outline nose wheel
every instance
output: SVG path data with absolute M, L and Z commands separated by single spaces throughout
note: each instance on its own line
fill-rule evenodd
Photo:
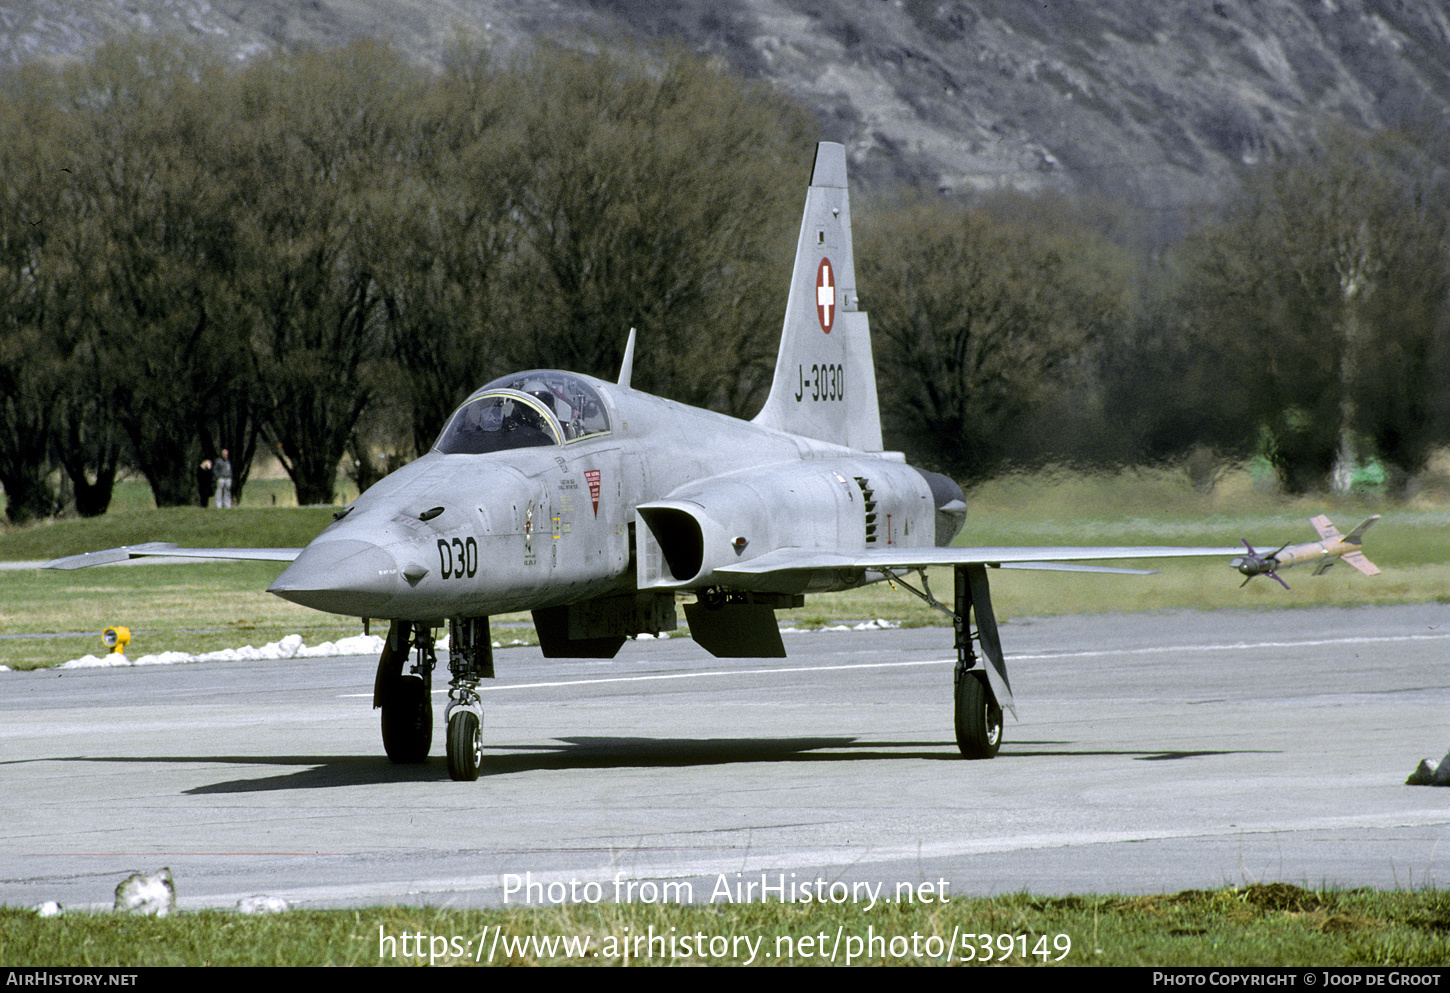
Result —
M 459 709 L 452 714 L 448 721 L 447 762 L 450 778 L 455 781 L 476 781 L 479 776 L 483 757 L 482 748 L 481 721 L 479 715 L 471 710 Z

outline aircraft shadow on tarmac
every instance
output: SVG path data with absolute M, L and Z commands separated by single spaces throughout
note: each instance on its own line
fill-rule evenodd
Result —
M 571 737 L 557 740 L 558 744 L 499 746 L 502 753 L 486 753 L 481 778 L 544 771 L 626 768 L 658 768 L 783 762 L 856 761 L 903 758 L 960 760 L 952 742 L 873 742 L 857 747 L 853 737 L 687 739 L 622 737 Z M 393 765 L 371 757 L 317 758 L 313 767 L 282 776 L 217 783 L 185 791 L 190 795 L 230 793 L 280 789 L 299 789 L 447 779 L 446 764 L 440 756 L 418 765 Z M 243 760 L 253 764 L 271 764 L 276 760 L 263 758 Z
M 841 762 L 908 759 L 961 762 L 952 741 L 865 741 L 852 737 L 766 738 L 713 738 L 709 739 L 579 736 L 556 739 L 559 744 L 500 746 L 506 753 L 485 755 L 483 777 L 545 771 L 622 768 L 660 768 L 778 762 Z M 217 782 L 184 790 L 184 795 L 206 795 L 431 781 L 448 778 L 446 763 L 440 756 L 416 765 L 396 765 L 374 756 L 191 756 L 101 757 L 76 756 L 49 761 L 145 764 L 217 764 L 295 768 L 291 773 Z M 1257 750 L 1147 751 L 1061 748 L 1069 742 L 1023 741 L 1015 745 L 1026 750 L 1000 754 L 1003 760 L 1021 759 L 1120 756 L 1138 761 L 1162 761 L 1246 754 Z

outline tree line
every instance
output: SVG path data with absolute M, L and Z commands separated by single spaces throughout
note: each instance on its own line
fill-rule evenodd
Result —
M 784 180 L 810 168 L 806 118 L 768 94 L 725 81 L 701 61 L 679 54 L 641 61 L 547 50 L 504 64 L 482 51 L 460 50 L 442 72 L 429 72 L 374 44 L 225 64 L 193 49 L 127 42 L 59 72 L 33 67 L 5 79 L 0 105 L 0 475 L 12 522 L 53 513 L 60 478 L 81 515 L 103 513 L 122 465 L 141 471 L 159 507 L 193 503 L 198 462 L 229 449 L 239 496 L 261 445 L 280 457 L 303 504 L 331 502 L 338 464 L 348 454 L 367 476 L 379 448 L 408 455 L 426 451 L 451 409 L 479 384 L 518 367 L 557 366 L 613 376 L 632 326 L 647 345 L 633 384 L 689 402 L 742 414 L 769 375 L 778 329 L 760 286 L 775 281 L 798 191 Z
M 1091 467 L 1176 463 L 1206 484 L 1224 467 L 1259 455 L 1268 461 L 1286 493 L 1347 488 L 1357 468 L 1377 459 L 1393 496 L 1402 496 L 1437 447 L 1450 443 L 1450 141 L 1439 125 L 1413 135 L 1361 134 L 1326 127 L 1302 153 L 1287 153 L 1245 171 L 1243 191 L 1170 244 L 1143 237 L 1142 218 L 1131 207 L 1077 203 L 1056 198 L 988 197 L 946 209 L 938 201 L 875 217 L 858 249 L 863 305 L 872 311 L 888 433 L 908 451 L 969 483 L 1016 466 L 1052 462 Z
M 302 503 L 329 503 L 344 458 L 365 485 L 394 460 L 425 452 L 453 406 L 481 383 L 511 370 L 545 365 L 614 377 L 629 327 L 640 329 L 636 387 L 740 416 L 754 413 L 768 386 L 815 127 L 804 113 L 683 53 L 582 54 L 546 49 L 508 60 L 461 47 L 440 71 L 422 69 L 377 44 L 261 58 L 239 66 L 163 43 L 126 42 L 62 70 L 30 67 L 0 79 L 0 479 L 12 523 L 57 512 L 104 513 L 119 472 L 140 471 L 160 506 L 192 503 L 198 462 L 229 449 L 239 497 L 254 457 L 264 446 L 282 460 Z M 1131 208 L 1099 209 L 1059 198 L 857 199 L 857 257 L 862 307 L 871 313 L 887 442 L 968 483 L 1021 463 L 1067 460 L 1095 464 L 1267 455 L 1290 491 L 1326 485 L 1345 467 L 1374 456 L 1407 481 L 1447 437 L 1447 203 L 1444 150 L 1391 137 L 1325 135 L 1312 154 L 1282 158 L 1248 173 L 1242 198 L 1168 246 L 1139 236 Z

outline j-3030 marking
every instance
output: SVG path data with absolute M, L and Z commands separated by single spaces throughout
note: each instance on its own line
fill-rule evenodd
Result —
M 798 365 L 798 387 L 794 398 L 799 402 L 807 398 L 813 401 L 845 401 L 845 366 L 840 364 L 812 364 L 809 376 L 805 371 L 805 365 Z

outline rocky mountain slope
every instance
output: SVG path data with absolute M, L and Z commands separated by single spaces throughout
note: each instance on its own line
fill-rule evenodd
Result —
M 1104 194 L 1169 212 L 1214 200 L 1232 185 L 1238 167 L 1307 140 L 1315 128 L 1333 123 L 1427 131 L 1450 129 L 1450 6 L 1443 0 L 1046 0 L 238 0 L 0 0 L 0 64 L 75 57 L 117 32 L 168 32 L 218 47 L 241 59 L 278 46 L 326 45 L 361 36 L 383 39 L 423 60 L 437 62 L 460 35 L 514 48 L 544 37 L 579 46 L 598 38 L 671 39 L 726 63 L 745 78 L 765 80 L 816 111 L 823 137 L 847 143 L 857 179 L 873 187 L 899 180 L 927 189 L 1050 188 Z

